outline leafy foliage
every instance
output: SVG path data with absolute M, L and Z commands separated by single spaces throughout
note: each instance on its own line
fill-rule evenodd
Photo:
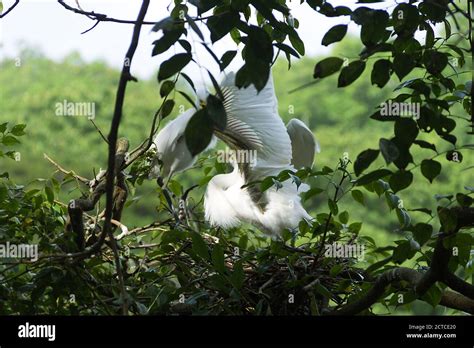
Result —
M 115 227 L 126 294 L 124 298 L 109 243 L 87 257 L 74 257 L 67 254 L 80 252 L 68 218 L 67 189 L 83 199 L 89 190 L 76 173 L 60 170 L 48 179 L 37 179 L 33 185 L 20 186 L 11 181 L 9 172 L 0 173 L 0 242 L 38 244 L 41 252 L 38 261 L 1 260 L 0 279 L 1 314 L 118 314 L 126 303 L 130 314 L 229 314 L 280 315 L 295 314 L 322 315 L 367 295 L 376 278 L 401 264 L 416 269 L 430 266 L 438 232 L 454 232 L 459 222 L 448 207 L 472 207 L 474 191 L 465 172 L 454 179 L 454 170 L 474 147 L 468 143 L 474 129 L 472 117 L 472 81 L 465 81 L 463 73 L 472 71 L 469 42 L 451 31 L 452 9 L 447 1 L 414 1 L 386 9 L 369 8 L 361 4 L 355 9 L 320 0 L 309 0 L 303 5 L 322 15 L 356 23 L 361 28 L 357 43 L 364 47 L 351 58 L 337 49 L 353 38 L 347 35 L 347 24 L 334 25 L 322 39 L 323 46 L 341 42 L 331 54 L 315 63 L 307 59 L 293 66 L 293 71 L 302 71 L 294 79 L 313 76 L 315 83 L 299 90 L 296 97 L 307 110 L 324 110 L 324 103 L 332 99 L 334 108 L 327 108 L 327 118 L 310 119 L 310 126 L 317 124 L 326 141 L 335 144 L 317 168 L 283 172 L 256 184 L 262 192 L 289 179 L 298 186 L 307 181 L 312 187 L 303 196 L 314 212 L 313 224 L 302 221 L 296 231 L 285 231 L 280 241 L 268 240 L 251 226 L 225 231 L 209 227 L 203 220 L 201 194 L 210 177 L 228 170 L 211 155 L 202 156 L 198 162 L 202 175 L 169 181 L 167 187 L 151 185 L 147 180 L 154 159 L 152 150 L 139 156 L 124 174 L 129 194 L 125 210 L 133 211 L 138 222 L 146 209 L 154 221 L 132 228 Z M 195 63 L 189 33 L 195 32 L 222 72 L 239 52 L 231 49 L 218 59 L 197 22 L 208 28 L 212 44 L 229 35 L 241 47 L 244 64 L 237 73 L 237 85 L 264 88 L 279 52 L 288 60 L 305 54 L 305 45 L 297 34 L 298 20 L 292 17 L 285 1 L 195 1 L 174 1 L 170 16 L 155 24 L 152 30 L 162 35 L 151 48 L 153 57 L 173 49 L 180 50 L 161 64 L 158 72 L 159 94 L 162 99 L 159 120 L 172 116 L 184 101 L 197 109 L 185 132 L 186 143 L 194 155 L 208 147 L 213 130 L 224 130 L 226 117 L 216 79 L 209 73 L 216 92 L 197 108 L 194 83 L 182 69 Z M 406 284 L 391 284 L 370 311 L 396 310 L 400 306 L 417 308 L 420 300 L 434 307 L 439 305 L 445 287 L 435 283 L 421 298 Z M 449 261 L 449 270 L 467 281 L 473 276 L 472 247 L 474 240 L 471 228 L 454 233 L 443 241 L 446 250 L 456 250 Z M 17 159 L 14 147 L 29 146 L 18 139 L 31 129 L 31 140 L 46 138 L 35 119 L 29 125 L 0 123 L 0 160 Z M 350 132 L 359 143 L 354 163 L 341 153 L 350 146 L 348 137 L 339 141 L 342 127 L 330 129 L 343 115 L 348 122 L 360 122 L 360 128 Z M 336 244 L 364 246 L 364 260 L 326 255 L 325 248 Z M 94 245 L 101 230 L 101 220 L 90 215 L 85 217 L 86 247 Z M 141 105 L 141 100 L 154 98 L 150 82 L 145 83 L 147 93 L 138 89 L 140 104 L 124 113 L 151 115 L 154 108 Z M 132 133 L 143 121 L 130 119 L 123 127 L 134 142 L 147 137 L 147 131 Z M 32 90 L 43 91 L 42 98 L 53 102 L 65 94 L 61 88 L 45 91 L 43 85 L 33 85 Z M 392 231 L 390 243 L 370 235 L 368 227 Z M 102 96 L 104 114 L 110 114 L 111 90 L 106 90 Z M 149 191 L 158 199 L 153 204 L 143 204 L 140 193 Z M 358 110 L 356 103 L 347 108 L 347 98 L 365 102 L 370 108 Z M 88 95 L 90 84 L 86 83 L 69 97 Z M 71 146 L 66 157 L 82 157 L 86 144 L 77 151 Z M 42 102 L 27 94 L 25 102 L 38 109 Z M 3 108 L 2 116 L 14 117 L 15 104 Z M 107 70 L 102 65 L 89 69 L 92 77 Z M 284 95 L 280 100 L 280 109 L 295 104 Z M 434 24 L 445 23 L 444 37 L 439 37 Z M 409 115 L 393 108 L 410 102 Z M 326 95 L 329 86 L 340 87 L 338 94 Z M 39 66 L 49 67 L 50 62 L 36 57 Z M 103 163 L 98 150 L 91 163 Z M 445 193 L 432 198 L 432 187 Z M 425 34 L 423 43 L 418 39 L 420 31 Z M 285 119 L 292 117 L 288 112 L 281 112 Z M 272 69 L 283 70 L 278 62 Z M 114 81 L 112 72 L 105 81 Z M 402 293 L 404 302 L 397 300 Z

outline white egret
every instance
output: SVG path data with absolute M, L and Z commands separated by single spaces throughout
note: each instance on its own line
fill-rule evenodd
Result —
M 157 150 L 156 158 L 162 162 L 161 169 L 161 176 L 167 180 L 174 173 L 186 170 L 193 165 L 195 159 L 187 148 L 184 135 L 185 129 L 188 122 L 196 111 L 196 109 L 192 108 L 187 110 L 165 126 L 154 139 L 154 143 Z M 151 174 L 154 176 L 158 176 L 160 172 L 159 166 L 155 164 Z
M 272 175 L 277 175 L 284 170 L 312 166 L 315 153 L 320 151 L 319 145 L 313 134 L 303 122 L 293 118 L 286 127 L 278 113 L 278 105 L 271 76 L 263 90 L 259 92 L 252 86 L 240 89 L 235 86 L 235 75 L 231 72 L 221 85 L 227 118 L 227 124 L 224 131 L 215 131 L 215 135 L 226 143 L 232 150 L 251 151 L 256 154 L 256 163 L 232 161 L 233 169 L 232 173 L 216 175 L 209 182 L 206 190 L 204 203 L 206 220 L 214 226 L 228 228 L 237 226 L 244 221 L 258 226 L 273 236 L 278 236 L 286 228 L 295 228 L 303 218 L 312 219 L 302 206 L 299 194 L 309 188 L 304 184 L 299 186 L 287 180 L 283 182 L 280 188 L 274 186 L 262 193 L 257 186 L 248 184 Z M 162 176 L 169 176 L 173 173 L 187 169 L 194 163 L 195 159 L 188 150 L 184 138 L 184 130 L 195 109 L 190 109 L 172 121 L 155 138 L 158 156 L 162 162 Z

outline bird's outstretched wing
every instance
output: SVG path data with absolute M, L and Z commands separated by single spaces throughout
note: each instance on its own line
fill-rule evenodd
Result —
M 187 124 L 196 111 L 195 109 L 189 109 L 168 123 L 158 134 L 155 138 L 154 141 L 157 151 L 157 158 L 163 162 L 162 172 L 162 176 L 166 178 L 176 172 L 182 171 L 192 166 L 195 160 L 195 159 L 187 149 L 184 137 L 184 132 Z M 157 176 L 160 171 L 156 163 L 152 171 L 153 176 Z
M 292 164 L 297 169 L 304 167 L 311 167 L 313 163 L 315 154 L 320 152 L 320 147 L 319 143 L 310 129 L 301 120 L 295 119 L 291 119 L 287 125 L 287 131 L 291 140 L 292 152 Z
M 231 147 L 246 150 L 256 150 L 256 165 L 249 168 L 252 179 L 274 174 L 286 168 L 290 165 L 292 155 L 290 139 L 284 124 L 278 113 L 278 104 L 274 89 L 273 80 L 271 76 L 263 89 L 258 93 L 253 85 L 240 89 L 235 86 L 235 74 L 230 72 L 221 84 L 221 89 L 224 96 L 224 105 L 227 115 L 227 125 L 225 131 L 217 135 Z

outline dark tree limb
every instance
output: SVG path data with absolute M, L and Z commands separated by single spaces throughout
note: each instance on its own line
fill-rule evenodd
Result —
M 450 272 L 448 272 L 444 277 L 443 282 L 452 289 L 474 300 L 474 287 L 473 285 L 466 282 L 462 279 L 458 277 L 454 274 Z
M 412 269 L 402 267 L 398 267 L 387 271 L 378 276 L 372 287 L 366 294 L 356 301 L 349 303 L 338 309 L 327 314 L 332 315 L 355 315 L 369 308 L 383 296 L 387 287 L 392 283 L 404 280 L 410 284 L 419 298 L 423 296 L 435 283 L 439 281 L 444 283 L 459 293 L 456 293 L 447 291 L 443 293 L 440 304 L 455 309 L 474 314 L 474 286 L 457 277 L 448 270 L 448 264 L 452 253 L 445 247 L 443 243 L 446 238 L 456 233 L 462 228 L 474 226 L 474 208 L 466 207 L 456 207 L 449 210 L 456 215 L 456 225 L 452 231 L 444 232 L 440 232 L 436 243 L 428 271 L 422 274 Z M 447 230 L 442 224 L 441 229 Z
M 421 281 L 423 275 L 415 270 L 402 267 L 398 267 L 383 273 L 379 276 L 370 290 L 361 298 L 344 306 L 338 310 L 328 313 L 328 315 L 355 315 L 369 308 L 374 304 L 383 296 L 388 285 L 395 282 L 406 281 L 415 288 L 417 284 Z M 474 315 L 474 300 L 468 298 L 460 294 L 449 291 L 445 291 L 442 296 L 440 304 L 447 307 L 463 311 Z
M 122 315 L 128 315 L 128 300 L 118 250 L 117 243 L 113 235 L 111 220 L 114 212 L 114 180 L 125 160 L 125 152 L 116 154 L 118 131 L 122 116 L 122 111 L 127 83 L 133 78 L 130 72 L 130 68 L 139 40 L 141 28 L 148 8 L 151 0 L 143 0 L 134 28 L 130 45 L 125 57 L 117 91 L 113 118 L 108 137 L 109 148 L 108 161 L 108 167 L 106 177 L 106 202 L 104 227 L 99 242 L 103 242 L 106 235 L 109 236 L 114 254 L 115 262 L 121 290 L 122 298 Z M 119 141 L 118 144 L 123 143 L 128 151 L 128 141 Z

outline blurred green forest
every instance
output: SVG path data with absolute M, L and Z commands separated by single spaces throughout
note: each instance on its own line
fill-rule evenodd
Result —
M 44 152 L 63 167 L 89 178 L 106 166 L 107 145 L 91 121 L 84 117 L 55 116 L 55 105 L 66 100 L 70 102 L 94 102 L 96 110 L 95 124 L 106 134 L 112 117 L 114 99 L 119 73 L 102 62 L 85 63 L 78 53 L 72 53 L 60 62 L 52 61 L 36 50 L 27 49 L 22 52 L 20 66 L 15 59 L 5 59 L 0 64 L 0 122 L 25 123 L 27 135 L 17 147 L 22 159 L 16 162 L 4 158 L 0 159 L 1 169 L 9 171 L 12 180 L 18 184 L 35 185 L 36 178 L 49 178 L 56 168 L 43 157 Z M 307 57 L 294 63 L 289 71 L 287 61 L 278 60 L 273 68 L 273 72 L 281 117 L 286 121 L 294 117 L 305 121 L 315 133 L 321 145 L 322 151 L 316 158 L 316 167 L 334 166 L 346 151 L 353 162 L 357 154 L 368 148 L 378 148 L 377 139 L 384 136 L 389 137 L 393 125 L 389 122 L 378 122 L 368 119 L 379 104 L 388 98 L 404 91 L 393 91 L 398 86 L 392 83 L 380 89 L 370 84 L 369 67 L 357 82 L 345 89 L 337 89 L 336 75 L 302 88 L 298 87 L 312 82 L 313 66 L 321 57 Z M 126 96 L 123 120 L 119 134 L 128 138 L 134 148 L 148 136 L 153 115 L 160 104 L 159 86 L 155 78 L 130 84 Z M 461 170 L 474 164 L 472 159 L 465 153 L 463 165 L 446 165 L 441 175 L 431 184 L 419 173 L 415 177 L 415 185 L 400 194 L 406 208 L 429 207 L 433 209 L 437 205 L 433 195 L 459 191 L 473 179 L 473 170 Z M 367 196 L 366 208 L 351 199 L 342 199 L 341 208 L 350 211 L 353 218 L 363 222 L 362 234 L 374 238 L 378 244 L 395 240 L 398 226 L 397 217 L 375 198 Z M 138 189 L 122 222 L 130 228 L 143 225 L 156 220 L 158 202 L 154 194 L 156 183 L 150 180 Z M 329 183 L 316 180 L 312 184 L 329 190 L 305 202 L 314 216 L 322 205 L 328 200 L 324 195 L 333 195 Z M 357 55 L 360 51 L 357 41 L 346 39 L 343 44 L 336 45 L 331 55 L 350 58 Z M 202 168 L 194 168 L 180 175 L 179 181 L 186 187 L 198 182 L 203 178 Z M 189 107 L 189 102 L 176 95 L 177 104 L 171 116 L 164 120 L 163 125 L 181 110 Z M 435 143 L 439 152 L 450 149 L 452 145 L 427 134 L 426 140 Z M 71 187 L 70 191 L 65 190 L 61 199 L 65 202 L 81 195 Z M 462 127 L 457 127 L 459 144 L 469 143 L 469 139 Z M 197 202 L 204 193 L 203 188 L 193 192 L 193 197 Z M 459 75 L 459 83 L 464 83 L 469 75 Z M 427 217 L 413 213 L 422 221 Z M 418 153 L 431 150 L 419 149 Z M 209 156 L 212 160 L 212 150 Z

